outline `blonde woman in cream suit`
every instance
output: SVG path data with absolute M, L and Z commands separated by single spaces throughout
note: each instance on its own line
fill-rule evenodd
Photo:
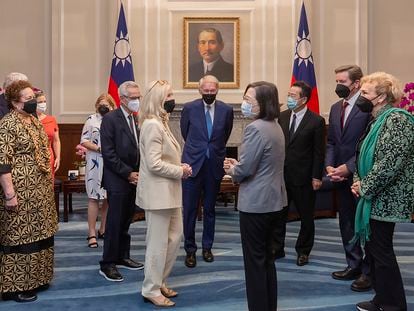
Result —
M 176 304 L 169 299 L 179 294 L 166 286 L 166 281 L 176 260 L 182 236 L 183 227 L 182 220 L 182 195 L 181 180 L 191 175 L 192 171 L 190 166 L 181 163 L 181 147 L 173 135 L 168 125 L 168 115 L 173 109 L 175 104 L 171 86 L 167 81 L 159 80 L 151 83 L 140 106 L 139 112 L 140 134 L 139 146 L 140 150 L 140 172 L 137 190 L 136 204 L 145 210 L 147 226 L 145 268 L 144 272 L 145 276 L 142 287 L 142 295 L 145 302 L 150 302 L 157 306 L 164 307 L 171 307 Z

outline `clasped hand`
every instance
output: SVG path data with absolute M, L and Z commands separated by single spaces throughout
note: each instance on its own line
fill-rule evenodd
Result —
M 233 167 L 239 163 L 236 159 L 230 158 L 225 158 L 223 165 L 224 171 L 225 169 L 226 174 L 230 174 L 233 169 Z
M 335 168 L 335 167 L 330 166 L 326 167 L 327 175 L 333 183 L 334 182 L 340 182 L 346 180 L 347 180 L 347 176 L 348 176 L 351 174 L 346 165 L 347 164 L 343 164 Z
M 357 181 L 353 183 L 351 187 L 351 192 L 352 192 L 354 196 L 358 198 L 360 196 L 359 193 L 361 182 L 359 181 Z
M 131 172 L 128 177 L 129 184 L 130 183 L 134 185 L 137 185 L 139 176 L 139 173 L 137 172 Z
M 186 163 L 182 163 L 181 166 L 183 170 L 183 172 L 182 179 L 186 179 L 192 175 L 192 170 L 191 166 Z

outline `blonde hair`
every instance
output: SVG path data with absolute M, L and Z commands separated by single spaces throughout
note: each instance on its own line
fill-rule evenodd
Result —
M 145 119 L 150 119 L 155 118 L 161 120 L 165 125 L 168 121 L 168 113 L 164 110 L 163 105 L 168 94 L 168 89 L 170 88 L 170 84 L 165 80 L 157 80 L 150 83 L 143 99 L 139 107 L 139 112 L 138 116 L 139 124 L 142 125 Z
M 97 99 L 95 103 L 95 109 L 98 109 L 100 101 L 106 101 L 112 108 L 113 109 L 117 108 L 116 107 L 115 101 L 111 95 L 107 93 L 102 93 Z
M 376 72 L 369 75 L 365 76 L 361 79 L 361 85 L 368 83 L 373 84 L 375 88 L 376 94 L 386 94 L 386 99 L 387 103 L 394 104 L 398 103 L 401 99 L 403 95 L 401 83 L 397 78 L 390 74 L 383 72 Z

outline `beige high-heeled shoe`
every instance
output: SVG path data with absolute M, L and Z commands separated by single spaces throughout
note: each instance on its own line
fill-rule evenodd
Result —
M 164 296 L 168 298 L 172 298 L 178 296 L 178 292 L 175 291 L 169 288 L 165 287 L 161 287 L 160 290 L 163 295 Z
M 175 306 L 175 302 L 172 301 L 168 298 L 162 295 L 155 297 L 148 297 L 142 296 L 145 303 L 150 302 L 156 306 L 159 307 L 171 307 Z

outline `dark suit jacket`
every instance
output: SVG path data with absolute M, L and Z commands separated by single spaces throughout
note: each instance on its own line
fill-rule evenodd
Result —
M 355 168 L 355 158 L 356 146 L 366 127 L 371 117 L 370 113 L 363 113 L 355 104 L 353 107 L 347 119 L 343 130 L 341 130 L 341 126 L 340 117 L 343 98 L 332 106 L 330 111 L 326 153 L 325 166 L 331 166 L 336 167 L 344 163 L 353 175 Z M 352 183 L 352 177 L 348 178 Z
M 227 62 L 220 56 L 220 57 L 217 61 L 212 69 L 208 74 L 215 76 L 220 82 L 230 82 L 235 81 L 234 72 L 234 65 Z M 205 75 L 203 61 L 190 65 L 189 72 L 189 82 L 197 82 Z
M 0 95 L 0 119 L 4 117 L 9 111 L 8 104 L 5 98 L 5 94 L 4 93 Z
M 107 191 L 122 192 L 129 192 L 132 185 L 128 182 L 128 177 L 131 172 L 139 170 L 139 150 L 135 140 L 129 128 L 128 123 L 123 114 L 121 108 L 120 108 L 108 113 L 103 118 L 100 130 L 101 140 L 101 149 L 104 163 L 103 172 L 103 186 Z M 137 133 L 139 139 L 139 131 L 137 126 Z
M 193 173 L 193 177 L 197 175 L 205 159 L 207 147 L 209 148 L 210 160 L 213 164 L 213 174 L 216 179 L 220 179 L 224 176 L 223 163 L 226 153 L 226 144 L 231 133 L 233 124 L 233 108 L 230 106 L 218 100 L 215 101 L 215 107 L 212 133 L 209 141 L 208 137 L 203 99 L 198 99 L 185 104 L 183 108 L 180 123 L 182 136 L 185 141 L 182 157 L 182 162 L 187 163 L 192 167 Z
M 293 136 L 291 142 L 289 136 L 289 127 L 291 110 L 287 110 L 282 112 L 279 118 L 279 122 L 284 133 L 286 145 L 285 146 L 286 150 L 284 171 L 286 183 L 297 186 L 301 186 L 305 184 L 310 184 L 313 178 L 322 180 L 324 164 L 325 144 L 325 120 L 321 117 L 308 109 Z

